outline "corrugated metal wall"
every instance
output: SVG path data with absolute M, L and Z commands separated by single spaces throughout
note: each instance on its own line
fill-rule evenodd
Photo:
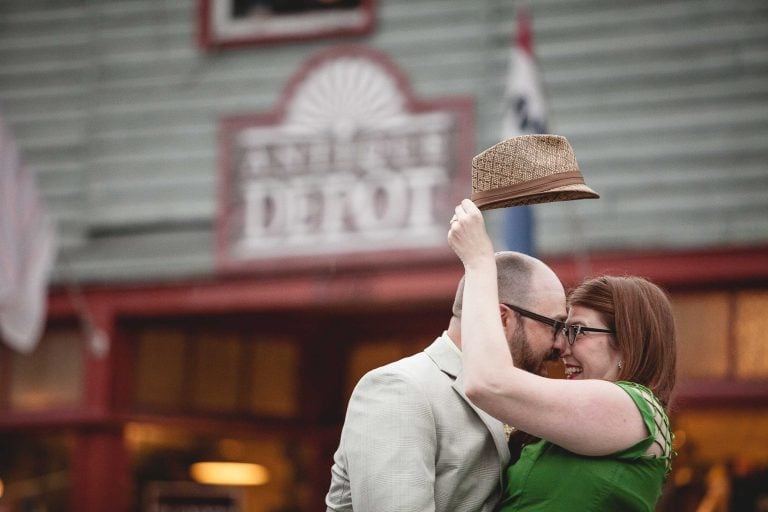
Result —
M 272 110 L 285 83 L 310 54 L 334 44 L 356 42 L 386 51 L 409 77 L 416 95 L 424 98 L 469 94 L 477 100 L 477 151 L 497 142 L 510 37 L 515 27 L 513 2 L 498 0 L 378 0 L 376 31 L 361 37 L 205 52 L 196 46 L 196 2 L 192 0 L 3 0 L 0 4 L 0 108 L 17 137 L 27 162 L 37 171 L 42 190 L 58 222 L 62 246 L 55 278 L 89 280 L 151 279 L 213 273 L 217 127 L 221 116 Z M 568 136 L 589 184 L 602 193 L 602 200 L 535 206 L 537 244 L 543 256 L 583 248 L 675 248 L 768 242 L 768 3 L 762 0 L 674 1 L 540 0 L 532 3 L 535 48 L 550 106 L 550 130 Z
M 552 108 L 553 129 L 567 135 L 576 149 L 581 168 L 604 197 L 600 200 L 538 209 L 542 223 L 538 232 L 543 249 L 558 251 L 568 248 L 558 239 L 568 239 L 567 208 L 579 214 L 589 248 L 632 248 L 724 245 L 768 240 L 768 5 L 765 1 L 718 1 L 634 2 L 587 1 L 537 3 L 537 47 Z

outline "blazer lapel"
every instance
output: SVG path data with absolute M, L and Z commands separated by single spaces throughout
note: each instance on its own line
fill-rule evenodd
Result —
M 452 386 L 457 393 L 473 408 L 480 418 L 485 424 L 492 436 L 502 463 L 502 467 L 506 467 L 510 460 L 510 455 L 506 437 L 504 433 L 503 423 L 485 412 L 481 409 L 477 407 L 468 399 L 464 393 L 464 388 L 463 375 L 459 374 Z
M 463 379 L 461 374 L 462 366 L 461 356 L 448 344 L 453 343 L 447 336 L 440 336 L 425 351 L 441 370 L 454 379 L 452 387 L 471 408 L 475 411 L 486 426 L 491 434 L 497 449 L 503 468 L 510 462 L 510 456 L 506 438 L 504 434 L 503 424 L 474 405 L 465 395 Z

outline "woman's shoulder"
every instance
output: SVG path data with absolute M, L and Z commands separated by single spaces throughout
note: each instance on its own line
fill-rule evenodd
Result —
M 649 388 L 641 384 L 630 381 L 617 381 L 613 383 L 618 386 L 631 396 L 636 403 L 640 400 L 650 405 L 655 409 L 660 409 L 666 415 L 664 408 L 660 401 Z
M 650 395 L 654 394 L 645 386 L 636 382 L 630 381 L 616 381 L 613 383 L 625 389 L 629 389 L 641 391 L 649 393 Z
M 667 465 L 672 453 L 672 434 L 667 413 L 658 398 L 646 387 L 638 383 L 627 381 L 618 381 L 614 383 L 627 392 L 635 403 L 649 432 L 648 438 L 632 448 L 641 448 L 642 455 L 650 455 L 656 458 L 666 459 Z

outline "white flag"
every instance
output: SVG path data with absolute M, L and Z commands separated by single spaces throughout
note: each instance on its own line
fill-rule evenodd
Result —
M 512 48 L 505 95 L 505 113 L 503 121 L 503 135 L 505 139 L 519 135 L 541 133 L 547 133 L 547 112 L 545 99 L 532 47 L 532 33 L 530 17 L 526 9 L 520 8 L 517 15 L 517 28 L 515 44 Z
M 517 26 L 515 44 L 511 49 L 511 53 L 504 100 L 504 114 L 502 122 L 502 139 L 507 139 L 519 135 L 539 133 L 546 133 L 547 112 L 544 97 L 532 48 L 532 35 L 530 19 L 527 9 L 519 8 L 517 14 Z M 506 249 L 533 255 L 535 251 L 533 240 L 533 218 L 531 206 L 519 206 L 506 209 L 504 240 Z
M 10 346 L 21 352 L 32 352 L 39 341 L 46 319 L 48 281 L 56 250 L 55 230 L 39 195 L 33 173 L 22 162 L 13 136 L 0 116 L 0 338 Z

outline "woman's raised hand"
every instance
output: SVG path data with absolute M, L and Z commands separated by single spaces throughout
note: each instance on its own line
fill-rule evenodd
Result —
M 487 260 L 494 261 L 494 251 L 492 242 L 486 230 L 482 213 L 470 199 L 464 199 L 455 209 L 455 213 L 450 222 L 450 228 L 447 239 L 449 245 L 461 260 L 465 266 L 470 266 Z

